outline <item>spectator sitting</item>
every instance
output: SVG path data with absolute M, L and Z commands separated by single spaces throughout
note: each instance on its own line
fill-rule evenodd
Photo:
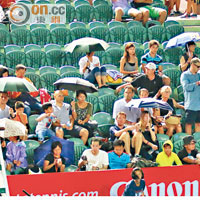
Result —
M 89 134 L 87 129 L 81 127 L 76 125 L 74 125 L 74 120 L 73 116 L 75 111 L 74 108 L 72 109 L 70 105 L 66 103 L 62 102 L 64 101 L 64 97 L 63 92 L 58 90 L 59 91 L 55 91 L 54 96 L 55 100 L 53 101 L 52 102 L 53 108 L 53 112 L 54 114 L 60 122 L 58 125 L 61 126 L 64 130 L 64 134 L 66 135 L 70 135 L 73 137 L 81 138 L 82 139 L 84 144 L 86 144 L 88 137 Z
M 112 6 L 113 10 L 115 13 L 115 21 L 122 21 L 122 16 L 124 15 L 128 15 L 134 18 L 134 20 L 140 21 L 142 19 L 142 15 L 141 11 L 138 10 L 134 8 L 132 8 L 128 1 L 129 0 L 112 0 Z
M 158 166 L 173 166 L 175 161 L 176 165 L 182 165 L 182 163 L 176 153 L 172 152 L 173 148 L 173 144 L 172 144 L 171 140 L 167 140 L 163 145 L 163 151 L 158 154 L 156 160 L 156 161 L 158 164 Z
M 39 93 L 37 92 L 29 92 L 31 93 L 23 92 L 11 92 L 10 96 L 16 103 L 16 101 L 20 101 L 25 102 L 25 112 L 29 117 L 31 110 L 37 111 L 39 113 L 43 112 L 42 111 L 42 107 L 41 105 L 34 97 L 38 96 Z M 25 77 L 26 69 L 25 65 L 19 64 L 16 66 L 16 77 L 20 78 L 25 79 L 32 84 L 33 84 L 31 80 L 29 78 Z
M 161 76 L 165 85 L 170 85 L 170 78 L 165 75 L 162 73 L 163 69 L 161 63 L 163 62 L 162 57 L 157 54 L 158 48 L 159 50 L 159 45 L 160 45 L 158 41 L 156 40 L 151 40 L 151 42 L 150 40 L 148 44 L 149 50 L 149 52 L 142 56 L 141 60 L 142 68 L 143 72 L 146 73 L 146 69 L 145 66 L 149 63 L 154 63 L 156 65 L 156 69 L 155 73 L 156 73 Z
M 149 17 L 153 20 L 157 20 L 162 24 L 163 24 L 167 17 L 167 13 L 165 9 L 160 8 L 156 7 L 152 7 L 154 6 L 150 4 L 153 4 L 153 0 L 135 0 L 133 1 L 132 1 L 131 5 L 132 7 L 137 9 L 140 10 L 145 17 L 143 24 L 144 24 L 148 21 Z
M 200 162 L 200 154 L 196 148 L 195 150 L 195 145 L 196 141 L 195 141 L 193 136 L 189 135 L 190 136 L 185 136 L 183 139 L 184 145 L 183 149 L 178 152 L 178 155 L 183 164 L 198 164 L 199 166 Z
M 62 148 L 62 144 L 58 141 L 56 141 L 52 143 L 51 148 L 51 153 L 50 153 L 46 156 L 44 161 L 43 172 L 47 173 L 54 172 L 64 172 L 65 166 L 65 161 L 64 157 L 61 156 Z
M 188 18 L 193 17 L 197 18 L 197 1 L 196 0 L 192 1 L 193 0 L 188 0 L 187 3 L 187 8 L 185 14 L 180 17 L 183 18 Z M 192 10 L 192 14 L 191 12 Z
M 42 143 L 44 139 L 45 135 L 46 136 L 50 137 L 55 135 L 55 133 L 51 130 L 52 124 L 56 122 L 57 120 L 55 116 L 53 114 L 53 109 L 52 104 L 48 102 L 48 103 L 43 104 L 42 107 L 45 113 L 41 114 L 36 120 L 38 123 L 36 127 L 36 134 L 38 137 L 39 142 Z
M 21 122 L 25 127 L 26 125 L 27 130 L 26 128 L 26 135 L 24 136 L 20 136 L 20 139 L 23 140 L 27 140 L 28 136 L 27 137 L 28 129 L 28 121 L 27 116 L 24 112 L 24 107 L 25 107 L 23 102 L 19 101 L 18 100 L 15 104 L 15 108 L 16 112 L 14 114 L 13 109 L 10 109 L 11 113 L 10 111 L 10 116 L 13 120 Z
M 167 117 L 168 118 L 172 115 L 176 115 L 175 108 L 184 109 L 184 106 L 183 106 L 179 104 L 172 98 L 170 98 L 171 92 L 172 92 L 170 87 L 168 86 L 163 86 L 161 89 L 161 100 L 168 103 L 173 109 L 173 113 L 172 111 L 168 111 L 163 109 L 159 109 L 159 108 L 154 109 L 154 116 L 155 118 L 154 123 L 157 128 L 159 133 L 163 134 L 164 132 L 163 127 L 161 123 L 161 122 L 165 122 L 166 123 L 167 133 L 166 133 L 170 138 L 173 134 L 173 133 L 175 129 L 177 134 L 178 133 L 182 132 L 182 129 L 181 124 L 179 119 L 179 123 L 176 124 L 174 121 L 174 124 L 171 124 L 167 122 Z M 181 119 L 178 117 L 177 117 L 177 118 Z M 166 120 L 164 120 L 165 118 Z
M 133 125 L 125 127 L 126 118 L 126 114 L 123 112 L 119 112 L 116 117 L 116 125 L 111 127 L 110 130 L 110 140 L 113 141 L 118 140 L 118 139 L 123 141 L 125 145 L 124 145 L 126 153 L 130 155 L 131 155 L 130 148 L 130 138 L 129 131 L 131 131 L 135 129 L 135 126 Z
M 199 104 L 200 96 L 200 73 L 198 73 L 200 69 L 200 59 L 198 58 L 193 58 L 190 64 L 191 64 L 189 69 L 181 74 L 181 84 L 183 88 L 184 94 L 184 107 L 186 111 L 185 116 L 186 116 L 185 120 L 186 124 L 185 125 L 185 129 L 186 133 L 190 134 L 191 136 L 192 132 L 192 124 L 195 123 L 195 132 L 200 132 L 200 102 Z
M 129 77 L 131 78 L 131 80 L 136 76 L 134 75 L 138 74 L 138 61 L 135 51 L 135 47 L 134 43 L 130 42 L 126 44 L 124 54 L 120 61 L 120 71 L 123 75 L 124 73 L 124 78 Z
M 8 93 L 6 92 L 0 92 L 0 119 L 7 118 L 11 117 L 10 116 L 10 112 L 11 110 L 10 108 L 7 104 L 8 100 Z
M 162 77 L 157 74 L 155 74 L 156 66 L 154 63 L 147 63 L 149 64 L 145 65 L 146 70 L 146 74 L 142 75 L 138 77 L 134 80 L 132 81 L 131 85 L 136 88 L 146 88 L 149 92 L 149 97 L 153 97 L 158 98 L 160 95 L 160 88 L 164 85 Z M 122 88 L 123 88 L 131 84 L 129 83 L 127 83 L 122 85 L 118 87 L 117 86 L 116 92 L 120 92 Z
M 83 168 L 81 167 L 86 166 L 86 171 L 97 170 L 104 170 L 108 168 L 109 163 L 108 159 L 108 155 L 106 151 L 100 150 L 101 146 L 101 142 L 99 138 L 92 138 L 91 147 L 91 149 L 86 149 L 83 153 L 80 159 L 78 164 L 79 168 Z
M 113 144 L 114 148 L 114 150 L 113 151 L 108 153 L 109 163 L 110 170 L 111 169 L 118 169 L 129 168 L 131 167 L 130 160 L 130 155 L 129 155 L 125 153 L 124 152 L 124 148 L 125 144 L 124 141 L 120 140 L 115 140 Z
M 94 52 L 89 52 L 91 53 L 87 53 L 86 56 L 82 57 L 79 61 L 80 71 L 80 73 L 84 75 L 84 79 L 85 79 L 92 83 L 98 83 L 98 87 L 101 88 L 103 86 L 107 86 L 106 83 L 106 68 L 104 67 L 100 67 L 100 62 L 98 57 L 94 56 Z
M 26 145 L 22 142 L 19 141 L 19 137 L 17 136 L 12 136 L 14 137 L 9 137 L 10 142 L 7 144 L 6 161 L 6 169 L 11 172 L 12 170 L 12 172 L 17 169 L 20 168 L 21 168 L 25 169 L 28 165 L 26 158 L 27 157 L 26 152 Z
M 126 85 L 125 89 L 124 90 L 124 98 L 122 99 L 117 100 L 114 104 L 113 111 L 113 118 L 116 119 L 118 113 L 120 112 L 124 112 L 126 115 L 126 124 L 130 125 L 134 125 L 140 117 L 141 112 L 139 108 L 130 107 L 126 107 L 127 104 L 131 102 L 134 95 L 135 94 L 134 89 L 131 85 Z
M 86 101 L 87 95 L 85 91 L 83 90 L 78 90 L 76 93 L 76 97 L 78 101 L 76 102 L 71 102 L 72 110 L 74 110 L 74 114 L 73 117 L 75 120 L 75 124 L 84 128 L 88 130 L 89 132 L 89 137 L 92 137 L 93 135 L 93 131 L 94 131 L 91 126 L 88 122 L 89 121 L 92 114 L 92 104 Z
M 187 71 L 190 67 L 190 63 L 193 57 L 194 58 L 198 56 L 194 53 L 196 46 L 195 42 L 191 41 L 189 43 L 188 41 L 185 45 L 185 51 L 186 51 L 182 56 L 180 60 L 180 68 L 182 72 Z
M 139 123 L 136 125 L 136 129 L 134 135 L 132 139 L 132 147 L 134 148 L 135 152 L 135 156 L 138 157 L 140 153 L 140 155 L 145 158 L 148 159 L 154 160 L 156 152 L 155 152 L 158 148 L 158 143 L 155 132 L 154 133 L 153 127 L 151 122 L 151 118 L 148 112 L 149 111 L 142 111 Z
M 8 68 L 2 65 L 0 65 L 0 78 L 4 77 L 8 77 L 9 75 L 9 73 Z

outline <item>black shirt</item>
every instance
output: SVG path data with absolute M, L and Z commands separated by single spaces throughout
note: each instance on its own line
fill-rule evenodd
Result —
M 48 154 L 45 158 L 45 160 L 49 161 L 49 165 L 53 163 L 54 161 L 54 157 L 52 153 Z M 45 173 L 56 172 L 55 164 L 53 167 L 46 171 L 44 171 Z M 62 157 L 60 157 L 62 161 L 62 165 L 63 163 L 65 166 L 65 161 L 64 157 L 60 156 Z M 60 172 L 60 168 L 58 168 L 57 172 Z
M 154 97 L 161 87 L 165 85 L 163 83 L 162 77 L 156 74 L 155 73 L 155 78 L 153 80 L 149 80 L 149 79 L 146 74 L 142 75 L 137 78 L 131 83 L 133 87 L 139 88 L 137 87 L 146 88 L 149 92 L 149 97 Z
M 167 102 L 173 109 L 173 114 L 175 115 L 176 114 L 174 106 L 173 101 L 170 97 Z M 164 116 L 168 114 L 169 111 L 168 110 L 160 109 L 160 116 Z
M 182 160 L 186 157 L 191 158 L 191 159 L 195 159 L 197 154 L 198 154 L 198 150 L 196 149 L 192 150 L 190 155 L 189 153 L 188 155 L 188 153 L 185 148 L 185 147 L 180 151 L 178 152 L 178 156 L 184 165 L 185 164 L 191 164 L 193 163 L 188 163 Z
M 185 60 L 185 64 L 187 62 L 189 57 L 187 53 L 184 53 L 183 56 Z M 190 62 L 187 66 L 187 68 L 183 71 L 187 71 L 190 67 Z M 197 55 L 195 54 L 193 54 L 193 58 L 197 57 Z

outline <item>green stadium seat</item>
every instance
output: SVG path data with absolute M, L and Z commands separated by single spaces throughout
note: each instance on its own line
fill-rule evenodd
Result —
M 127 27 L 128 29 L 134 26 L 139 26 L 143 27 L 143 24 L 142 23 L 138 21 L 132 21 L 134 20 L 130 21 L 127 23 Z
M 106 26 L 103 22 L 97 21 L 93 21 L 95 22 L 90 22 L 89 25 L 89 29 L 91 29 L 95 27 L 103 27 L 101 26 L 105 27 Z
M 200 140 L 200 132 L 195 132 L 193 135 L 193 136 L 196 141 L 199 140 Z
M 189 135 L 186 133 L 177 133 L 173 135 L 171 139 L 173 143 L 174 143 L 180 140 L 183 140 L 184 137 Z
M 125 28 L 125 24 L 122 22 L 116 21 L 112 21 L 108 23 L 108 27 L 109 29 L 117 26 L 124 26 Z
M 75 17 L 76 13 L 75 12 L 75 8 L 74 7 L 70 5 L 66 5 L 66 23 L 69 23 L 73 21 Z
M 113 27 L 109 29 L 110 33 L 110 41 L 115 42 L 122 44 L 123 44 L 129 40 L 128 35 L 129 37 L 128 30 L 125 26 L 115 26 L 117 27 Z
M 44 52 L 40 50 L 28 50 L 30 51 L 26 52 L 26 62 L 29 67 L 32 67 L 36 69 L 40 68 L 41 66 L 45 66 L 46 62 L 46 56 L 45 52 Z
M 106 63 L 114 65 L 118 67 L 119 67 L 120 63 L 120 60 L 123 55 L 124 51 L 122 49 L 118 48 L 111 48 L 107 50 L 106 51 L 105 53 Z
M 161 25 L 162 24 L 158 21 L 154 20 L 148 20 L 145 25 L 145 26 L 147 29 L 153 26 L 157 25 Z
M 77 68 L 76 70 L 76 67 L 68 65 L 66 65 L 61 67 L 60 68 L 60 75 L 64 74 L 62 73 L 71 72 L 76 72 Z
M 199 59 L 200 57 L 200 47 L 195 47 L 195 52 L 194 52 L 198 57 Z
M 78 162 L 83 152 L 83 151 L 87 149 L 87 147 L 83 145 L 74 145 L 75 157 L 75 164 L 77 167 L 78 163 Z
M 161 43 L 165 41 L 166 39 L 166 30 L 163 26 L 159 25 L 154 25 L 156 26 L 153 26 L 149 28 L 148 29 L 148 39 L 151 40 L 155 39 L 156 40 Z
M 111 114 L 104 112 L 97 112 L 99 113 L 95 113 L 92 117 L 92 119 L 97 121 L 98 125 L 111 124 L 112 124 L 112 119 Z
M 0 63 L 1 65 L 5 65 L 5 54 L 0 52 Z
M 23 29 L 21 28 L 26 29 L 27 29 L 27 26 L 25 25 L 19 25 L 11 24 L 10 27 L 11 31 L 15 29 Z
M 178 24 L 180 23 L 177 21 L 172 20 L 168 20 L 164 22 L 164 26 L 165 28 L 169 26 L 169 25 Z
M 10 43 L 10 34 L 7 30 L 1 29 L 0 30 L 0 46 L 1 48 L 5 46 Z
M 159 152 L 163 151 L 163 145 L 166 140 L 169 140 L 169 136 L 164 134 L 156 134 L 159 145 Z
M 182 33 L 184 33 L 184 29 L 182 25 L 177 24 L 173 24 L 166 27 L 166 32 L 167 40 L 169 40 L 174 37 Z
M 8 29 L 6 25 L 2 23 L 0 23 L 0 30 L 3 30 L 1 29 L 8 31 Z
M 33 72 L 29 72 L 25 74 L 25 77 L 29 78 L 34 84 L 37 89 L 41 88 L 40 76 L 37 74 Z
M 75 8 L 76 7 L 80 5 L 90 5 L 88 1 L 86 0 L 75 0 L 74 3 Z
M 91 37 L 101 39 L 107 42 L 109 42 L 109 29 L 107 27 L 103 26 L 97 26 L 99 27 L 95 27 L 91 29 L 90 28 L 90 33 Z
M 41 23 L 32 23 L 30 26 L 30 30 L 33 30 L 35 28 L 46 28 L 46 25 Z
M 174 152 L 177 154 L 179 151 L 183 149 L 183 143 L 184 145 L 183 140 L 179 140 L 175 142 L 174 142 L 173 146 L 174 148 Z
M 55 67 L 47 66 L 42 66 L 44 67 L 40 67 L 39 70 L 40 75 L 41 75 L 47 72 L 56 73 L 57 73 L 56 68 Z
M 93 5 L 94 7 L 100 5 L 109 5 L 108 1 L 106 0 L 94 0 L 93 3 Z
M 183 100 L 184 102 L 184 96 L 183 89 L 182 85 L 180 85 L 177 87 L 178 101 L 182 102 Z
M 14 68 L 13 69 L 15 68 L 17 64 L 24 64 L 25 66 L 25 56 L 24 52 L 20 51 L 16 51 L 18 50 L 14 51 L 13 51 L 6 53 L 6 66 L 10 68 Z
M 35 115 L 30 115 L 28 118 L 28 122 L 30 129 L 29 130 L 29 134 L 35 134 L 35 130 L 37 125 L 37 121 L 35 120 L 40 116 L 37 114 L 33 114 Z
M 144 54 L 144 50 L 141 48 L 137 48 L 136 46 L 135 50 L 138 60 L 138 64 L 140 64 L 141 60 L 141 58 Z
M 64 51 L 55 49 L 55 50 L 53 49 L 48 51 L 47 50 L 46 55 L 47 65 L 50 66 L 52 66 L 58 68 L 64 65 L 65 65 L 65 58 L 66 56 Z
M 16 2 L 18 3 L 31 4 L 32 4 L 32 2 L 27 0 L 20 0 Z
M 85 54 L 84 53 L 76 52 L 74 51 L 73 53 L 69 54 L 71 59 L 71 63 L 67 62 L 67 64 L 72 65 L 78 68 L 79 68 L 79 67 L 78 63 L 81 57 L 85 56 Z M 67 55 L 66 56 L 67 58 Z
M 44 46 L 44 51 L 46 52 L 50 50 L 61 50 L 61 46 L 59 44 L 55 44 L 51 43 L 52 44 L 48 44 Z
M 30 67 L 26 67 L 26 73 L 35 73 L 36 71 L 34 68 Z
M 63 4 L 70 5 L 71 4 L 70 1 L 66 0 L 56 0 L 55 3 L 58 4 Z
M 41 84 L 42 87 L 47 89 L 49 91 L 53 93 L 55 90 L 56 89 L 54 85 L 52 84 L 55 82 L 59 79 L 60 79 L 60 76 L 58 74 L 50 72 L 47 72 L 45 73 L 40 76 Z
M 92 21 L 94 17 L 94 8 L 92 6 L 85 4 L 81 4 L 83 5 L 79 5 L 75 7 L 76 15 L 77 22 L 78 21 L 82 21 L 80 22 L 88 23 Z
M 129 28 L 128 31 L 130 41 L 137 42 L 137 43 L 141 43 L 143 44 L 147 39 L 147 31 L 144 27 L 140 26 L 133 26 Z
M 111 94 L 106 94 L 99 97 L 99 105 L 100 111 L 104 112 L 102 111 L 104 111 L 110 114 L 111 116 L 113 111 L 113 106 L 114 102 L 118 99 L 117 98 L 115 95 Z
M 161 63 L 161 64 L 163 68 L 163 70 L 168 69 L 173 69 L 171 68 L 178 69 L 176 65 L 172 63 Z
M 107 43 L 109 44 L 108 50 L 110 48 L 121 48 L 122 46 L 122 45 L 116 42 L 111 42 Z
M 199 138 L 196 142 L 196 145 L 195 146 L 199 153 L 200 151 L 200 140 Z
M 38 0 L 34 2 L 36 3 L 34 4 L 50 4 L 52 3 L 47 0 Z
M 105 56 L 105 51 L 97 51 L 95 52 L 95 56 L 97 56 L 98 57 L 100 61 L 100 65 L 106 64 L 105 63 L 105 58 L 104 54 Z
M 87 96 L 87 101 L 91 103 L 93 106 L 93 114 L 99 111 L 98 97 L 96 95 L 88 93 Z
M 71 22 L 69 25 L 70 30 L 71 29 L 77 27 L 81 27 L 86 28 L 86 24 L 84 22 L 80 22 L 76 21 L 78 22 Z
M 29 51 L 30 50 L 42 50 L 42 49 L 39 45 L 33 44 L 28 44 L 24 46 L 24 51 L 25 53 Z
M 111 88 L 99 88 L 98 91 L 98 95 L 99 97 L 107 94 L 110 94 L 114 95 L 115 92 L 116 91 Z
M 81 27 L 77 27 L 70 29 L 71 33 L 71 37 L 72 41 L 78 39 L 85 37 L 91 36 L 90 35 L 89 30 L 85 28 Z
M 32 30 L 31 29 L 31 34 L 33 43 L 36 44 L 43 46 L 50 43 L 50 31 L 46 28 L 42 28 L 38 27 L 40 28 L 36 28 Z
M 176 48 L 165 49 L 164 52 L 164 56 L 165 62 L 174 63 L 172 64 L 179 65 L 180 63 L 180 59 L 183 54 L 182 51 L 182 49 L 178 47 L 174 47 Z
M 50 30 L 54 29 L 55 28 L 66 28 L 66 25 L 65 24 L 57 23 L 51 23 L 50 26 Z
M 13 51 L 21 51 L 21 47 L 17 45 L 12 44 L 4 46 L 4 51 L 6 54 Z
M 94 6 L 95 18 L 97 21 L 101 21 L 105 23 L 106 23 L 112 20 L 113 15 L 113 11 L 111 5 L 104 4 L 100 4 L 96 6 Z
M 106 138 L 110 138 L 110 127 L 114 125 L 112 124 L 102 124 L 104 125 L 99 125 L 97 129 L 98 135 L 101 137 Z
M 80 73 L 71 71 L 72 72 L 66 72 L 62 74 L 61 73 L 61 78 L 70 77 L 75 77 L 82 78 L 82 75 Z

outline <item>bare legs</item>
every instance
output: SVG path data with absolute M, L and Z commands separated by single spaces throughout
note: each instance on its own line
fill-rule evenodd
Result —
M 88 137 L 89 133 L 87 129 L 83 128 L 82 128 L 79 135 L 80 135 L 80 136 L 83 141 L 84 145 L 86 144 Z

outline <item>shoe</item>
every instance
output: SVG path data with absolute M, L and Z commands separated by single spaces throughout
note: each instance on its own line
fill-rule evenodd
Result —
M 181 15 L 184 14 L 179 11 L 177 11 L 173 12 L 177 15 Z
M 141 155 L 135 154 L 134 157 L 137 158 L 141 158 Z
M 193 13 L 189 16 L 192 17 L 197 17 L 197 14 L 193 14 Z
M 171 10 L 170 16 L 174 16 L 175 14 L 173 10 Z
M 179 17 L 181 18 L 190 18 L 190 15 L 186 13 L 183 15 Z

